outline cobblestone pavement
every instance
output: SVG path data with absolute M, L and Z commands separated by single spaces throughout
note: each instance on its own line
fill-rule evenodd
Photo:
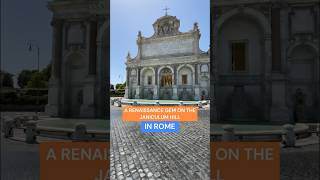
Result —
M 200 118 L 198 122 L 181 123 L 180 129 L 180 133 L 140 133 L 139 123 L 124 123 L 121 119 L 121 108 L 111 107 L 111 155 L 110 159 L 111 170 L 110 168 L 111 179 L 135 179 L 170 179 L 184 180 L 209 179 L 209 130 L 209 114 L 208 110 L 199 113 Z
M 1 167 L 0 180 L 35 180 L 39 179 L 39 153 L 37 144 L 28 144 L 3 138 L 1 133 L 2 138 L 1 141 Z
M 209 172 L 209 156 L 208 152 L 209 144 L 209 121 L 201 119 L 198 123 L 183 123 L 179 134 L 174 134 L 170 133 L 164 134 L 156 133 L 140 134 L 138 124 L 134 123 L 124 123 L 119 120 L 120 114 L 120 110 L 116 108 L 112 110 L 112 124 L 111 175 L 111 179 L 166 179 L 190 179 L 194 180 L 203 179 L 207 180 Z M 39 179 L 39 157 L 38 144 L 26 144 L 26 143 L 3 138 L 3 134 L 1 134 L 1 170 L 0 174 L 1 180 L 35 180 Z M 302 147 L 281 149 L 281 180 L 318 180 L 320 175 L 319 166 L 319 144 L 313 144 L 309 144 Z M 308 144 L 307 141 L 314 142 L 316 137 L 296 141 L 299 144 Z M 10 116 L 15 113 L 5 113 Z
M 281 180 L 319 180 L 320 178 L 320 165 L 319 144 L 313 144 L 315 145 L 310 145 L 302 147 L 292 148 L 283 148 L 281 151 Z

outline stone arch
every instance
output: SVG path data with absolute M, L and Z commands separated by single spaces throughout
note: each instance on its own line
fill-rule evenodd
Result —
M 152 81 L 151 85 L 154 85 L 155 83 L 155 74 L 156 76 L 154 68 L 150 67 L 144 67 L 141 71 L 141 75 L 142 83 L 140 83 L 144 86 L 149 86 L 148 81 L 148 76 L 152 76 Z
M 216 59 L 214 68 L 216 69 L 215 73 L 218 80 L 223 75 L 230 75 L 228 78 L 240 76 L 243 74 L 265 74 L 268 70 L 264 67 L 269 65 L 272 61 L 271 56 L 271 41 L 270 37 L 271 33 L 271 26 L 268 18 L 262 13 L 252 8 L 246 7 L 238 7 L 230 10 L 224 13 L 214 21 L 214 36 L 219 38 L 214 39 L 214 55 Z M 234 83 L 225 81 L 223 85 L 216 84 L 214 92 L 219 94 L 216 97 L 216 101 L 219 113 L 219 117 L 223 120 L 230 119 L 249 120 L 260 119 L 263 111 L 261 108 L 261 99 L 267 94 L 263 91 L 264 85 L 255 82 L 254 84 L 257 88 L 253 90 L 247 85 L 245 81 L 239 80 L 236 87 Z M 241 68 L 235 70 L 233 65 L 233 49 L 234 45 L 241 45 L 240 50 L 243 58 L 241 62 Z M 240 107 L 241 109 L 236 109 L 236 107 Z
M 231 18 L 235 16 L 240 14 L 242 15 L 246 15 L 257 21 L 255 22 L 258 22 L 263 30 L 265 35 L 270 35 L 271 33 L 271 26 L 267 18 L 260 12 L 251 8 L 245 7 L 246 8 L 239 7 L 241 8 L 236 8 L 227 12 L 223 14 L 215 21 L 215 25 L 214 30 L 215 34 L 218 33 L 218 32 L 225 22 L 226 22 Z
M 177 69 L 178 85 L 182 85 L 181 79 L 182 77 L 181 70 L 185 69 L 185 68 L 189 69 L 191 73 L 191 77 L 189 78 L 188 76 L 188 81 L 193 82 L 191 83 L 188 82 L 188 86 L 189 85 L 195 84 L 195 70 L 193 66 L 189 64 L 182 64 L 184 65 L 180 65 Z
M 215 36 L 218 37 L 214 42 L 215 44 L 215 55 L 217 60 L 216 63 L 217 73 L 228 74 L 233 73 L 232 50 L 233 45 L 237 43 L 244 47 L 242 52 L 240 53 L 244 55 L 240 66 L 242 67 L 241 72 L 249 72 L 255 74 L 259 74 L 264 72 L 265 70 L 262 68 L 263 64 L 270 63 L 270 56 L 266 53 L 272 51 L 268 45 L 266 37 L 269 37 L 271 27 L 268 21 L 264 15 L 257 11 L 253 9 L 249 8 L 237 8 L 227 12 L 220 17 L 215 24 Z M 237 27 L 239 29 L 234 29 Z
M 141 74 L 145 73 L 144 72 L 144 71 L 149 70 L 151 70 L 155 75 L 155 71 L 153 67 L 145 67 L 141 69 Z
M 313 73 L 313 74 L 310 78 L 314 80 L 320 79 L 316 76 L 318 75 L 319 77 L 319 55 L 318 50 L 316 46 L 315 46 L 311 43 L 297 43 L 293 45 L 288 49 L 288 65 L 291 66 L 287 69 L 289 69 L 289 75 L 290 77 L 290 72 L 296 74 L 294 75 L 298 75 L 304 73 Z M 301 64 L 297 67 L 299 68 L 304 64 L 309 64 L 310 69 L 304 72 L 300 71 L 298 72 L 300 73 L 294 73 L 295 68 L 293 65 L 297 63 Z
M 169 66 L 161 66 L 158 71 L 158 75 L 160 73 L 162 69 L 167 68 L 169 68 L 173 73 L 174 71 L 173 67 Z
M 171 70 L 172 74 L 172 78 L 174 81 L 175 78 L 174 71 L 173 67 L 169 66 L 163 66 L 159 68 L 158 71 L 158 75 L 157 73 L 158 79 L 158 84 L 161 85 L 161 71 L 166 68 L 169 68 Z
M 191 68 L 192 72 L 195 72 L 194 66 L 193 66 L 189 64 L 183 64 L 179 66 L 178 66 L 177 70 L 178 72 L 181 68 L 186 67 L 187 67 Z
M 160 83 L 160 87 L 172 87 L 174 84 L 174 72 L 169 68 L 163 68 L 159 71 L 160 77 L 159 75 L 160 79 L 159 77 Z
M 319 106 L 320 92 L 319 86 L 320 84 L 320 73 L 319 50 L 313 43 L 307 42 L 301 43 L 297 42 L 289 47 L 288 51 L 288 80 L 289 78 L 287 101 L 293 112 L 293 117 L 296 122 L 302 122 L 310 120 L 314 120 L 320 116 L 318 110 L 317 106 Z
M 302 42 L 297 42 L 295 43 L 290 46 L 289 47 L 287 53 L 289 58 L 290 58 L 296 48 L 303 46 L 308 46 L 313 49 L 313 50 L 316 55 L 318 54 L 319 56 L 319 47 L 313 43 L 309 42 L 305 42 L 301 43 Z

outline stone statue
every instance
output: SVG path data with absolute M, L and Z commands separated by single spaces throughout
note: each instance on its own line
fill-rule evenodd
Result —
M 297 122 L 301 122 L 305 120 L 305 95 L 301 89 L 299 87 L 296 91 L 295 95 L 294 96 L 294 121 Z
M 195 21 L 193 29 L 194 31 L 198 31 L 199 29 L 197 21 L 196 23 Z
M 168 87 L 172 85 L 172 76 L 170 75 L 163 75 L 162 78 L 162 83 L 161 81 L 162 86 Z
M 158 24 L 157 29 L 157 35 L 160 36 L 170 35 L 174 34 L 175 30 L 175 24 L 172 20 L 171 22 L 167 22 L 162 24 L 163 25 Z
M 131 60 L 131 55 L 129 51 L 127 55 L 127 60 Z
M 137 41 L 140 42 L 141 42 L 142 38 L 142 34 L 140 30 L 138 33 L 138 36 Z

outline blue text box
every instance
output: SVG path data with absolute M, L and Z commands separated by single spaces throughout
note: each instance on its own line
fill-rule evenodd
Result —
M 141 122 L 140 124 L 140 128 L 142 133 L 153 132 L 165 132 L 167 133 L 172 132 L 174 133 L 179 132 L 180 126 L 179 122 Z

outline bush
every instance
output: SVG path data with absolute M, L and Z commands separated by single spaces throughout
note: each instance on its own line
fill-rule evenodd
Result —
M 48 94 L 48 90 L 46 89 L 24 89 L 20 91 L 22 92 L 20 93 L 22 93 L 26 95 L 33 96 L 41 96 L 46 95 Z
M 23 70 L 19 73 L 18 78 L 18 82 L 17 82 L 20 88 L 25 88 L 30 80 L 31 80 L 33 74 L 38 72 L 35 70 Z
M 2 71 L 0 71 L 0 77 L 1 87 L 6 87 L 13 88 L 13 77 L 12 79 L 13 75 L 12 74 Z
M 45 89 L 36 90 L 34 89 L 29 89 L 27 90 L 19 90 L 1 91 L 0 94 L 0 103 L 6 105 L 10 104 L 11 105 L 37 105 L 37 102 L 39 102 L 39 105 L 43 105 L 47 104 L 47 99 L 48 97 L 47 92 L 49 92 Z M 39 97 L 39 101 L 38 99 Z
M 45 88 L 49 85 L 47 85 L 47 81 L 45 81 L 43 76 L 42 75 L 42 74 L 37 72 L 37 73 L 32 74 L 31 78 L 28 82 L 27 84 L 27 88 Z
M 111 97 L 123 97 L 125 94 L 125 90 L 117 90 L 115 91 L 111 91 L 110 94 Z

